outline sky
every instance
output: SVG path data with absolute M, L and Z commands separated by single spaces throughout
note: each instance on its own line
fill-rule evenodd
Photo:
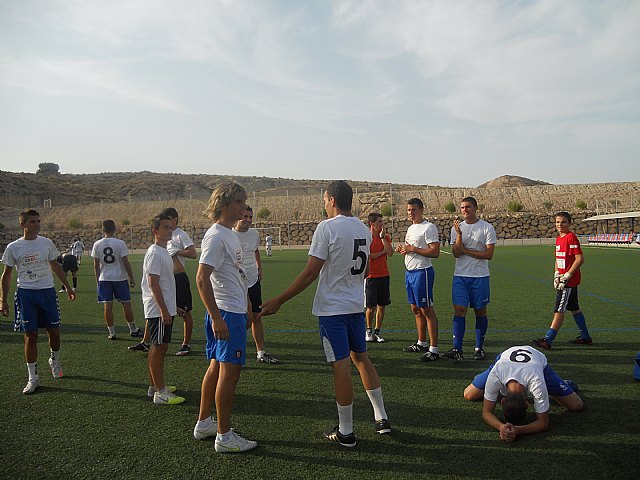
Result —
M 576 0 L 307 1 L 109 0 L 0 0 L 0 171 L 35 172 L 41 162 L 59 163 L 61 174 L 140 171 L 263 176 L 305 179 L 344 179 L 447 186 L 476 186 L 505 173 L 555 183 L 590 183 L 640 180 L 640 1 Z

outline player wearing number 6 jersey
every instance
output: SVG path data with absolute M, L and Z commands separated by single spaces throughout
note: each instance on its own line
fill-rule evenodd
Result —
M 550 395 L 559 404 L 571 411 L 582 412 L 583 402 L 575 392 L 578 388 L 573 382 L 562 380 L 548 364 L 546 356 L 531 346 L 514 346 L 498 355 L 494 364 L 473 379 L 472 383 L 464 390 L 464 399 L 472 401 L 484 399 L 482 416 L 485 423 L 499 431 L 501 440 L 508 442 L 514 441 L 519 435 L 538 433 L 548 430 L 549 422 Z M 533 397 L 533 401 L 536 419 L 528 424 L 521 424 L 526 415 L 529 397 Z M 493 413 L 500 396 L 504 416 L 507 422 L 503 422 Z
M 94 269 L 96 280 L 98 284 L 97 292 L 98 302 L 104 304 L 104 317 L 109 332 L 108 340 L 116 340 L 116 332 L 114 324 L 113 303 L 114 298 L 122 304 L 125 317 L 132 337 L 139 337 L 144 334 L 135 324 L 131 303 L 129 287 L 134 288 L 135 282 L 131 266 L 128 260 L 128 250 L 125 242 L 114 237 L 116 229 L 115 222 L 111 220 L 103 220 L 103 226 L 104 238 L 94 243 L 91 255 L 94 260 Z
M 346 447 L 354 447 L 357 441 L 353 431 L 352 409 L 354 393 L 351 375 L 351 361 L 355 364 L 373 407 L 376 431 L 381 434 L 392 431 L 385 409 L 378 375 L 366 352 L 364 306 L 364 280 L 367 274 L 370 249 L 372 239 L 371 232 L 360 220 L 352 215 L 351 210 L 353 194 L 351 187 L 344 180 L 330 183 L 324 195 L 325 209 L 329 218 L 318 225 L 313 236 L 307 265 L 285 292 L 263 304 L 259 317 L 276 313 L 281 305 L 306 289 L 315 279 L 319 277 L 312 312 L 319 317 L 320 335 L 326 359 L 332 366 L 339 421 L 339 425 L 325 433 L 325 437 Z

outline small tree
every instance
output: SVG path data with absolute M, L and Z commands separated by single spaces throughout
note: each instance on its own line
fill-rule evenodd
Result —
M 384 203 L 381 207 L 381 212 L 382 216 L 386 217 L 390 217 L 393 215 L 393 211 L 392 206 L 388 203 Z
M 508 203 L 507 207 L 510 212 L 520 212 L 524 210 L 524 206 L 519 201 L 513 200 Z
M 444 209 L 448 212 L 451 213 L 455 213 L 456 211 L 456 205 L 451 201 L 450 201 L 444 205 Z
M 543 201 L 543 205 L 545 209 L 545 210 L 550 211 L 554 204 L 553 202 L 549 201 L 545 201 L 544 203 Z
M 577 200 L 576 203 L 576 207 L 581 210 L 583 210 L 587 208 L 587 203 L 583 200 Z
M 257 213 L 257 215 L 258 219 L 265 220 L 271 215 L 271 211 L 266 207 L 262 207 Z
M 73 218 L 69 220 L 69 227 L 72 229 L 78 229 L 83 228 L 83 224 L 80 220 L 76 218 Z
M 50 175 L 59 174 L 59 170 L 60 168 L 58 164 L 49 162 L 43 162 L 38 165 L 38 169 L 36 173 L 39 174 L 43 174 Z
M 131 224 L 131 223 L 129 219 L 123 219 L 121 223 L 123 224 L 121 225 L 127 226 Z

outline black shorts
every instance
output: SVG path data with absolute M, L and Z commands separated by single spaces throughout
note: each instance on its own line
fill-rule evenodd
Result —
M 176 306 L 186 312 L 190 312 L 193 308 L 192 301 L 192 296 L 190 286 L 190 281 L 188 275 L 184 272 L 174 273 L 175 284 L 176 286 Z
M 248 293 L 249 299 L 251 303 L 252 312 L 256 313 L 261 311 L 260 306 L 262 304 L 261 287 L 260 281 L 258 281 L 248 289 Z
M 575 287 L 565 287 L 564 289 L 557 292 L 554 312 L 564 313 L 568 310 L 571 312 L 576 311 L 580 309 L 578 301 L 578 290 L 577 286 Z
M 377 306 L 385 306 L 391 304 L 390 291 L 390 276 L 385 277 L 371 278 L 367 278 L 365 282 L 365 302 L 367 308 L 374 308 Z
M 172 332 L 173 323 L 166 326 L 160 317 L 146 319 L 149 330 L 151 344 L 154 345 L 168 344 L 171 342 Z
M 79 270 L 78 266 L 78 262 L 77 258 L 73 255 L 65 255 L 62 260 L 62 267 L 64 272 L 66 273 L 70 271 L 72 272 L 76 272 Z

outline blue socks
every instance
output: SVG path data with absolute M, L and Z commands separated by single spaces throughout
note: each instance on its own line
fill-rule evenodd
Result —
M 475 331 L 476 339 L 476 348 L 482 348 L 488 328 L 488 319 L 487 315 L 482 317 L 476 317 Z
M 581 338 L 587 340 L 591 339 L 589 332 L 586 325 L 586 320 L 582 312 L 581 312 L 576 315 L 573 315 L 574 320 L 579 330 Z
M 453 347 L 459 350 L 462 350 L 462 345 L 465 332 L 465 317 L 454 316 L 453 319 L 452 332 L 453 330 Z
M 552 343 L 555 339 L 558 333 L 559 332 L 551 328 L 550 327 L 545 336 L 545 338 L 550 342 L 548 343 Z

